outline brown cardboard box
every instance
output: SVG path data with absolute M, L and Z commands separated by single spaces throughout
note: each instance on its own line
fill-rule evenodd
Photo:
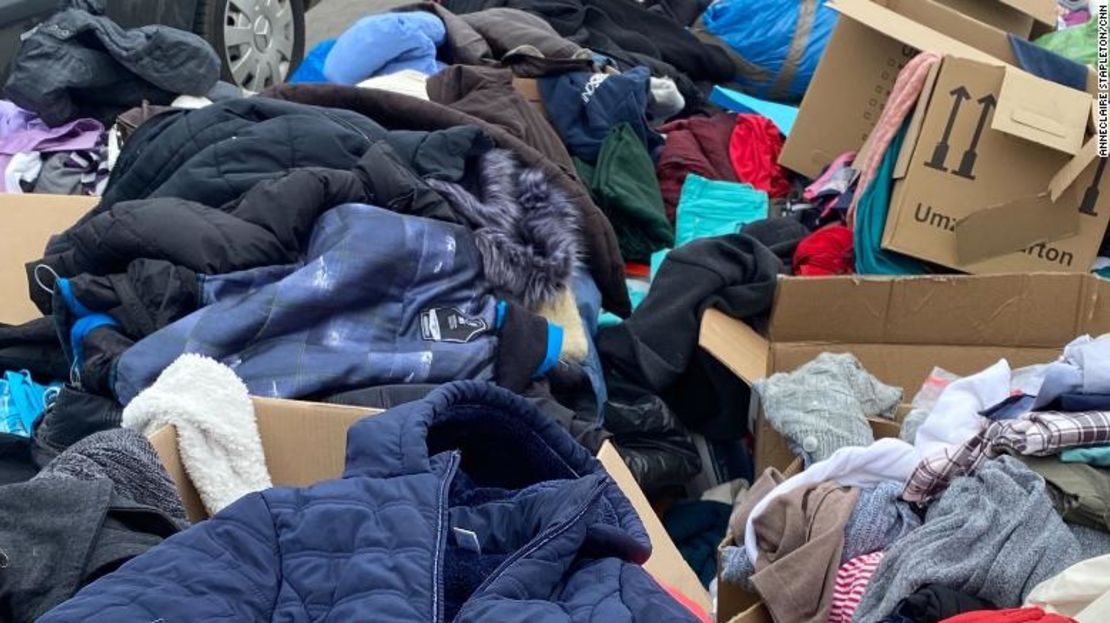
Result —
M 344 468 L 347 429 L 356 421 L 376 412 L 363 408 L 275 399 L 254 398 L 255 410 L 267 464 L 275 486 L 306 486 L 322 480 L 338 478 Z M 614 447 L 606 441 L 597 457 L 635 507 L 652 542 L 653 554 L 644 566 L 652 576 L 681 592 L 708 612 L 712 610 L 709 596 L 693 571 L 684 560 Z M 208 516 L 178 454 L 176 431 L 170 426 L 153 433 L 150 440 L 177 486 L 191 521 L 203 520 Z
M 0 194 L 0 212 L 3 216 L 5 225 L 0 228 L 0 293 L 4 294 L 0 299 L 0 323 L 19 324 L 41 316 L 41 312 L 32 304 L 29 296 L 27 278 L 23 265 L 42 257 L 45 246 L 50 237 L 67 229 L 99 202 L 99 198 L 94 197 L 18 194 Z
M 1014 367 L 1053 361 L 1068 342 L 1082 334 L 1096 335 L 1110 331 L 1110 283 L 1091 275 L 1043 273 L 1018 275 L 952 276 L 899 278 L 833 277 L 781 278 L 775 298 L 767 337 L 713 309 L 706 312 L 701 325 L 700 345 L 748 384 L 774 373 L 793 370 L 824 352 L 849 352 L 855 354 L 867 370 L 886 383 L 904 388 L 905 403 L 910 401 L 935 365 L 964 376 L 981 370 L 1005 357 Z M 782 439 L 755 410 L 751 426 L 755 434 L 757 473 L 770 465 L 784 470 L 794 458 Z
M 975 14 L 998 11 L 1002 3 L 986 0 L 942 0 L 945 4 L 930 0 L 834 0 L 828 5 L 842 13 L 803 101 L 795 124 L 780 156 L 780 164 L 814 179 L 838 155 L 861 148 L 880 115 L 900 70 L 920 50 L 928 50 L 982 61 L 1016 65 L 1005 29 L 993 26 L 961 12 L 969 7 L 981 7 Z M 1025 14 L 1051 0 L 1015 0 L 1004 4 Z M 1042 9 L 1037 9 L 1036 15 L 1043 19 Z
M 1055 201 L 1048 195 L 1054 176 L 1082 151 L 1092 105 L 1091 96 L 1015 69 L 947 56 L 918 103 L 918 125 L 910 128 L 895 175 L 897 182 L 887 218 L 882 247 L 964 272 L 975 273 L 1052 271 L 1087 272 L 1095 258 L 1110 218 L 1110 193 L 1104 192 L 1099 199 L 1081 190 L 1094 183 L 1097 163 L 1089 162 L 1083 175 Z M 1091 197 L 1091 205 L 1084 205 L 1084 196 Z M 1110 190 L 1110 179 L 1102 185 Z
M 1055 29 L 1057 17 L 1055 0 L 1001 0 L 994 2 L 979 0 L 937 0 L 942 4 L 954 8 L 962 13 L 1007 32 L 1013 33 L 1024 38 L 1028 38 L 1038 29 Z

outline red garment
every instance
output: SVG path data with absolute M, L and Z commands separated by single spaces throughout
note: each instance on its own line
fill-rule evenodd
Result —
M 784 170 L 777 162 L 784 144 L 784 137 L 776 125 L 769 118 L 755 114 L 739 114 L 731 136 L 729 146 L 729 153 L 732 166 L 738 180 L 768 193 L 771 198 L 784 198 L 790 194 L 791 187 Z
M 661 587 L 674 599 L 688 610 L 702 623 L 713 623 L 712 619 L 704 609 L 683 593 L 667 584 L 661 580 L 653 577 L 658 585 Z
M 1077 623 L 1072 618 L 1055 614 L 1047 613 L 1039 607 L 990 611 L 981 611 L 966 613 L 946 619 L 941 623 Z
M 683 184 L 688 173 L 695 173 L 707 179 L 738 182 L 729 155 L 730 137 L 736 122 L 735 115 L 728 113 L 719 113 L 711 117 L 697 117 L 678 120 L 664 125 L 658 130 L 666 136 L 666 142 L 657 164 L 656 170 L 668 218 L 673 225 Z
M 805 276 L 822 276 L 852 274 L 854 270 L 854 248 L 852 231 L 843 225 L 833 224 L 817 230 L 802 240 L 797 246 L 794 257 L 793 268 L 796 275 Z

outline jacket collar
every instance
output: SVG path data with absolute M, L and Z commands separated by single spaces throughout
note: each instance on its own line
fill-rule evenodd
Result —
M 580 502 L 595 501 L 583 517 L 590 526 L 590 538 L 599 539 L 605 548 L 626 559 L 642 563 L 650 554 L 650 541 L 634 508 L 599 462 L 571 436 L 524 399 L 493 384 L 471 381 L 445 384 L 420 401 L 402 405 L 377 416 L 368 417 L 354 424 L 348 432 L 347 461 L 344 477 L 390 478 L 409 474 L 436 473 L 443 475 L 444 453 L 460 452 L 462 472 L 483 486 L 517 490 L 550 481 L 576 481 L 568 491 L 576 491 Z M 574 509 L 560 509 L 559 514 L 574 514 Z

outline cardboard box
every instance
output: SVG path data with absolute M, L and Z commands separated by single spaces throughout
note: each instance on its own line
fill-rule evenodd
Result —
M 963 376 L 977 372 L 1005 357 L 1015 367 L 1048 362 L 1059 357 L 1062 347 L 1079 335 L 1110 332 L 1110 283 L 1092 275 L 1042 273 L 1021 275 L 947 276 L 901 278 L 829 277 L 788 277 L 780 280 L 766 338 L 741 322 L 712 309 L 703 316 L 699 345 L 748 384 L 777 372 L 791 371 L 824 352 L 850 352 L 857 356 L 865 368 L 885 383 L 902 387 L 907 404 L 936 365 Z M 755 408 L 750 421 L 754 432 L 757 473 L 770 465 L 784 470 L 794 459 L 786 444 Z
M 374 410 L 354 407 L 254 397 L 255 410 L 267 464 L 275 486 L 306 486 L 323 480 L 339 478 L 345 465 L 347 429 L 358 420 L 376 414 Z M 597 456 L 637 511 L 652 542 L 653 554 L 644 566 L 651 575 L 683 593 L 708 612 L 712 610 L 710 598 L 694 572 L 682 557 L 629 470 L 612 445 L 606 441 Z M 208 517 L 178 453 L 176 430 L 166 426 L 149 438 L 177 487 L 191 521 L 199 521 Z
M 0 293 L 4 294 L 0 299 L 0 322 L 10 324 L 21 324 L 42 315 L 30 300 L 26 273 L 24 267 L 26 263 L 40 259 L 50 237 L 69 228 L 100 201 L 96 197 L 21 194 L 0 194 L 0 212 L 3 216 L 5 225 L 0 228 Z
M 802 103 L 797 120 L 780 156 L 779 164 L 815 179 L 824 167 L 841 154 L 860 149 L 880 116 L 900 70 L 922 49 L 970 59 L 1016 66 L 1006 30 L 975 18 L 986 13 L 1001 14 L 1004 6 L 1036 19 L 1044 19 L 1043 6 L 1052 0 L 1017 0 L 1002 2 L 986 0 L 923 0 L 834 0 L 828 4 L 841 15 Z
M 940 3 L 955 9 L 964 14 L 1007 32 L 1029 39 L 1036 33 L 1055 29 L 1057 23 L 1056 0 L 1000 0 L 996 1 L 972 0 L 938 0 Z
M 1059 271 L 1087 273 L 1094 260 L 1110 220 L 1110 192 L 1082 191 L 1095 183 L 1097 164 L 1089 160 L 1082 174 L 1053 200 L 1049 192 L 1057 173 L 1082 152 L 1092 107 L 1091 96 L 1012 68 L 949 56 L 944 58 L 922 94 L 906 140 L 894 176 L 897 180 L 882 241 L 883 247 L 967 273 Z M 1109 190 L 1110 180 L 1100 180 Z

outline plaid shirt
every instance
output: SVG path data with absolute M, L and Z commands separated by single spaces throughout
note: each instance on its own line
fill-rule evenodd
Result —
M 973 473 L 983 462 L 1004 452 L 1030 456 L 1044 456 L 1053 455 L 1069 448 L 1110 444 L 1110 412 L 1032 412 L 1016 420 L 993 422 L 977 435 L 960 446 L 924 460 L 917 467 L 907 483 L 902 496 L 907 501 L 925 503 L 939 496 L 955 478 Z

